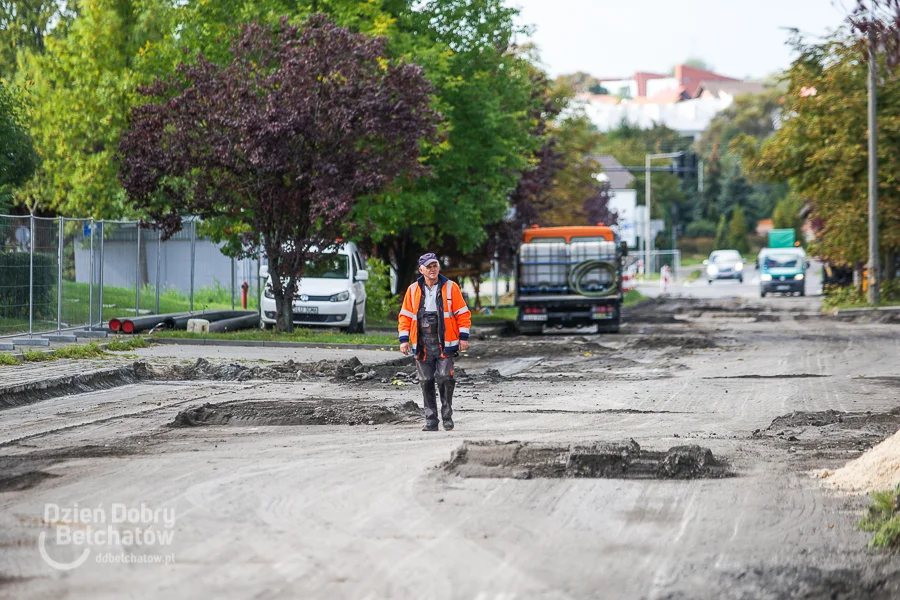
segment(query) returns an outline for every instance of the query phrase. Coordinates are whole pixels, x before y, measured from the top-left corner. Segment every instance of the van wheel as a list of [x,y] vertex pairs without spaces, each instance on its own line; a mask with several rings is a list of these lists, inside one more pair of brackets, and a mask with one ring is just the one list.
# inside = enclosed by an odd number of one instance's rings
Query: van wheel
[[364,302],[363,309],[363,319],[359,324],[357,329],[357,333],[362,334],[366,334],[366,323],[367,319],[366,314],[366,305]]
[[760,291],[760,296],[764,298],[765,296],[766,298],[766,292],[763,290]]
[[358,332],[359,324],[358,319],[358,315],[355,305],[352,310],[350,323],[349,326],[343,329],[344,333],[353,334]]
[[801,288],[800,292],[799,293],[800,296],[805,296],[805,288]]

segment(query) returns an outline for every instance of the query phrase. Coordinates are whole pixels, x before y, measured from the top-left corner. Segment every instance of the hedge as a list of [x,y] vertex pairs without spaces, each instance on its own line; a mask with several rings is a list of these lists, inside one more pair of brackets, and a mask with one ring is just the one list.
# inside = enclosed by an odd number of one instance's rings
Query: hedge
[[[29,292],[30,254],[26,252],[0,252],[0,318],[27,318],[29,313]],[[34,262],[33,297],[36,316],[46,316],[39,313],[52,306],[54,311],[56,303],[54,296],[58,274],[57,255],[44,253],[34,253]]]

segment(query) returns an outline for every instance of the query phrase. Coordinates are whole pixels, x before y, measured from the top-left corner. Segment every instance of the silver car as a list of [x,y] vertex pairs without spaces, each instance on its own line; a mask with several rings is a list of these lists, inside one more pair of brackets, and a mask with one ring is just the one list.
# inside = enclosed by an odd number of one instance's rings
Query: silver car
[[711,253],[709,259],[702,261],[706,268],[706,274],[709,285],[715,280],[726,279],[736,279],[742,283],[743,279],[744,260],[737,250],[725,249],[727,250],[718,250]]

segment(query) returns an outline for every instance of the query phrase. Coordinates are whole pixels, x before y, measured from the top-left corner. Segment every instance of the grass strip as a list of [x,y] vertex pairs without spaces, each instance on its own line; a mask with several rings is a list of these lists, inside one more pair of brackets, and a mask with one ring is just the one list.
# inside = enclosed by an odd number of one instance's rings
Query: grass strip
[[388,334],[349,334],[338,332],[324,331],[305,329],[296,329],[291,333],[281,333],[273,331],[250,330],[220,333],[189,333],[185,331],[160,331],[153,334],[154,338],[181,339],[257,341],[268,342],[299,342],[322,343],[394,345],[398,344],[397,336]]
[[116,337],[110,340],[107,344],[107,350],[116,352],[129,351],[139,348],[145,348],[149,346],[149,344],[144,337],[140,336],[136,337]]
[[46,352],[39,350],[26,350],[23,354],[23,359],[27,362],[46,362],[61,359],[85,359],[101,357],[107,354],[95,341],[84,345],[74,345],[61,347],[56,349],[51,352]]
[[0,353],[0,365],[4,365],[13,366],[21,364],[20,361],[16,357],[9,353]]

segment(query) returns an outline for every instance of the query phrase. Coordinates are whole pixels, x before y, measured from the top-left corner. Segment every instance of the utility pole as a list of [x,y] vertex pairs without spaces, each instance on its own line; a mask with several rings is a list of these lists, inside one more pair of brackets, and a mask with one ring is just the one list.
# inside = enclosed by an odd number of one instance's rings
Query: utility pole
[[647,154],[645,162],[645,202],[646,212],[644,232],[644,253],[645,273],[649,276],[653,271],[650,260],[652,248],[650,239],[651,235],[651,161],[655,159],[677,158],[683,154],[683,152],[672,152],[674,153],[652,154]]
[[876,109],[877,105],[876,90],[876,51],[874,2],[870,2],[870,24],[868,32],[869,75],[868,82],[868,192],[868,226],[869,248],[867,280],[867,300],[870,305],[877,305],[880,299],[879,280],[879,269],[878,219],[877,208],[878,183],[877,170],[878,166],[877,153],[877,128]]

